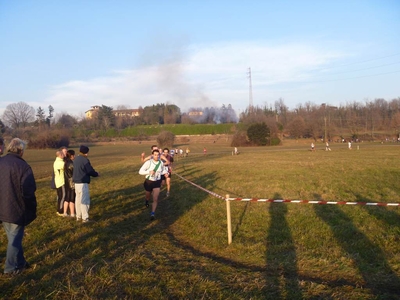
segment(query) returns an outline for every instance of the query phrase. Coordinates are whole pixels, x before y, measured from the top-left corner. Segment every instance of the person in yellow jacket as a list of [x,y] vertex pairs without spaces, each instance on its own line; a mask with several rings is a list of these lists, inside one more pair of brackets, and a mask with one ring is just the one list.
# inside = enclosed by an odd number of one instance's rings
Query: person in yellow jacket
[[56,158],[53,164],[54,178],[55,185],[57,194],[57,215],[62,216],[67,216],[66,212],[64,215],[65,195],[65,181],[64,168],[65,164],[64,160],[64,156],[63,152],[59,150],[60,151],[56,151]]

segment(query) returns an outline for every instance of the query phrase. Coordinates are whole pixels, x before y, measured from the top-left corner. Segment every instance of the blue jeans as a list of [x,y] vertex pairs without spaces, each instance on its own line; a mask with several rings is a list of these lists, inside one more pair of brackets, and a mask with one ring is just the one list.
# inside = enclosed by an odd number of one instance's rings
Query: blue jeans
[[7,235],[8,242],[6,258],[5,264],[4,273],[10,273],[14,271],[22,268],[26,265],[26,261],[24,257],[22,245],[22,241],[24,234],[24,226],[19,225],[11,223],[3,222],[3,227]]

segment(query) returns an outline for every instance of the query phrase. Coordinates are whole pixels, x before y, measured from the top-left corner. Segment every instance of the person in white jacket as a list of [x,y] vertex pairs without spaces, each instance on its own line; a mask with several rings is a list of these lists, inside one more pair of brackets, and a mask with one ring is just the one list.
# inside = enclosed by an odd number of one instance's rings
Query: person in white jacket
[[165,177],[168,177],[168,169],[164,165],[160,157],[160,151],[156,149],[152,151],[152,158],[144,163],[140,169],[139,172],[140,175],[145,175],[144,187],[145,191],[145,203],[146,207],[149,207],[149,202],[151,194],[153,195],[152,209],[150,217],[151,220],[154,220],[155,216],[155,212],[158,202],[158,197],[160,192],[161,182],[162,182],[161,175],[165,175]]

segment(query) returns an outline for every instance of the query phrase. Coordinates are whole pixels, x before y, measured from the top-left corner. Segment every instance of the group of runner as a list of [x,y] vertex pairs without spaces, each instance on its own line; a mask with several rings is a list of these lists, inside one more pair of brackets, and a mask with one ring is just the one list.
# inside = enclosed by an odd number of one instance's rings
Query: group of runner
[[188,157],[190,152],[190,149],[187,147],[185,151],[181,148],[171,149],[170,156],[174,157],[174,154],[180,157]]
[[166,198],[170,195],[172,167],[174,159],[170,153],[169,148],[164,148],[161,152],[156,145],[151,146],[151,151],[152,151],[150,156],[145,157],[145,153],[141,153],[141,161],[143,164],[139,171],[139,175],[145,175],[144,187],[145,191],[145,206],[148,208],[151,195],[153,199],[150,217],[151,220],[154,220],[155,216],[155,211],[157,207],[158,203],[158,199],[160,192],[161,185],[166,185],[167,192],[166,193]]

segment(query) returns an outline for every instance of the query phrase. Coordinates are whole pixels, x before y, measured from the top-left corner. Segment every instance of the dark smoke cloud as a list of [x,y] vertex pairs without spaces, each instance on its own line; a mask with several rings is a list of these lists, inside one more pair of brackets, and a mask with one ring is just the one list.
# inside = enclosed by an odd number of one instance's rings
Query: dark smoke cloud
[[224,123],[233,123],[231,122],[237,123],[238,119],[237,115],[233,108],[229,104],[227,108],[224,104],[222,107],[191,108],[188,113],[189,117],[195,122],[200,123],[213,123],[217,124]]

